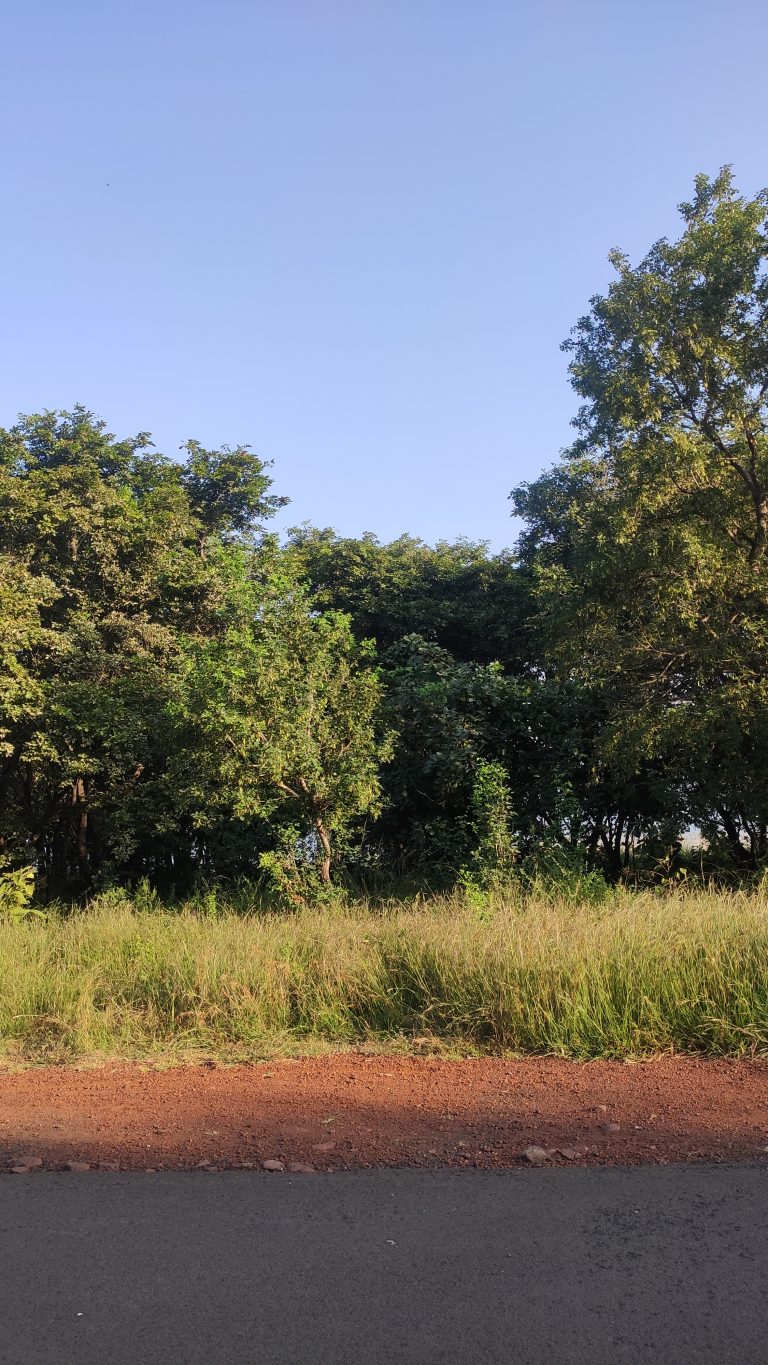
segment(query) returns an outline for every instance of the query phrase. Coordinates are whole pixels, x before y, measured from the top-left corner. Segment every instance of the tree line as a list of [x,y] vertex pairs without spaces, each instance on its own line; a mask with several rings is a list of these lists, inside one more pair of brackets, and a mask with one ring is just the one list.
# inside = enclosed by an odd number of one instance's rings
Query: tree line
[[470,540],[430,545],[406,535],[388,544],[304,525],[279,540],[268,521],[285,499],[274,494],[269,467],[245,446],[208,450],[192,440],[180,461],[157,454],[146,433],[121,441],[83,407],[24,417],[0,433],[0,872],[32,867],[42,896],[79,896],[109,884],[146,881],[163,893],[183,892],[204,878],[253,878],[286,902],[325,894],[332,883],[384,887],[403,883],[484,887],[537,867],[592,869],[608,878],[669,876],[686,863],[682,837],[692,826],[701,832],[700,867],[733,876],[752,875],[768,856],[768,235],[768,195],[741,196],[728,169],[698,178],[676,242],[658,241],[638,266],[614,252],[615,279],[578,322],[565,346],[579,406],[575,441],[545,474],[511,494],[523,528],[514,549],[498,553]]

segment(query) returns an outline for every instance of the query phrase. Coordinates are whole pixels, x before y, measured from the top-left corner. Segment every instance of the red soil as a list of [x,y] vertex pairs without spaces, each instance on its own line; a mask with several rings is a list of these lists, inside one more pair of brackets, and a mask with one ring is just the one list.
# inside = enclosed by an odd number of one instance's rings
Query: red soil
[[569,1157],[553,1154],[554,1164],[622,1164],[766,1159],[768,1152],[768,1062],[667,1058],[636,1064],[605,1062],[577,1063],[550,1058],[447,1060],[347,1054],[234,1067],[190,1066],[164,1071],[114,1063],[95,1070],[48,1068],[0,1075],[0,1171],[21,1165],[60,1167],[70,1161],[138,1170],[252,1165],[259,1168],[264,1160],[306,1163],[319,1170],[383,1166],[454,1166],[507,1167],[525,1163],[525,1148],[568,1149]]

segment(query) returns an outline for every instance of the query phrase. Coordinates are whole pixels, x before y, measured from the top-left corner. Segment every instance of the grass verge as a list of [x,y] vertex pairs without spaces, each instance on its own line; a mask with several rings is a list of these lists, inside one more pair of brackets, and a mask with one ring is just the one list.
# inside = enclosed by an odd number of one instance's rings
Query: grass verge
[[4,1061],[61,1061],[103,1056],[155,1058],[190,1054],[248,1058],[361,1045],[399,1049],[425,1037],[453,1052],[551,1053],[575,1058],[632,1057],[674,1051],[723,1056],[768,1052],[768,894],[678,894],[622,893],[598,905],[532,898],[518,902],[501,900],[480,914],[455,897],[375,911],[364,905],[285,916],[223,912],[209,919],[189,909],[148,911],[105,895],[80,913],[43,922],[0,923],[0,1055]]

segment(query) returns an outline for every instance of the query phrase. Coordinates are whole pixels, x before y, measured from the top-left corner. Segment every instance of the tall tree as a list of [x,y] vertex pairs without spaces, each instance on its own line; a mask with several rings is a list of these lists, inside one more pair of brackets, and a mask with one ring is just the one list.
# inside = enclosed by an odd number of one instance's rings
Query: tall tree
[[[768,497],[768,195],[738,196],[727,168],[713,180],[698,177],[693,200],[681,206],[684,230],[677,242],[659,241],[636,268],[619,252],[611,256],[618,275],[605,296],[596,296],[567,343],[573,386],[584,401],[576,421],[579,437],[557,469],[515,491],[515,510],[527,521],[520,548],[535,577],[540,649],[552,665],[603,690],[607,719],[600,740],[601,758],[615,774],[634,780],[663,769],[668,781],[671,817],[713,822],[730,835],[734,852],[755,834],[753,853],[766,837],[768,782],[748,738],[768,724],[768,561],[765,556]],[[726,734],[731,758],[727,781],[712,785]]]
[[0,553],[5,569],[0,597],[0,737],[2,744],[0,839],[20,857],[32,858],[50,890],[88,886],[96,872],[152,869],[157,834],[171,819],[164,777],[173,745],[171,710],[184,638],[217,631],[229,585],[224,561],[227,542],[251,535],[258,521],[274,509],[263,464],[245,452],[196,452],[190,467],[157,456],[145,435],[119,442],[88,412],[78,407],[71,413],[48,413],[20,419],[16,427],[0,431]]
[[242,575],[236,604],[233,600],[221,635],[189,640],[183,706],[187,740],[175,766],[178,784],[189,783],[197,805],[197,822],[203,829],[213,813],[224,809],[237,818],[269,820],[276,829],[287,826],[295,853],[303,838],[323,882],[330,882],[335,847],[358,818],[377,812],[379,801],[379,764],[389,756],[389,740],[376,721],[382,692],[369,645],[355,641],[346,617],[336,612],[321,613],[274,545],[271,572]]

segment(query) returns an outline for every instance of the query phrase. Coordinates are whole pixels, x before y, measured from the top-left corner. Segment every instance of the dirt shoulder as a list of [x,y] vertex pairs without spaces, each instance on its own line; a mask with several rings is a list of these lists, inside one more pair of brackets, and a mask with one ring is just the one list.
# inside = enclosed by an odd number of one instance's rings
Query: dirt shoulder
[[544,1149],[554,1164],[624,1164],[768,1159],[768,1062],[665,1058],[642,1063],[574,1062],[550,1058],[449,1060],[343,1054],[234,1067],[188,1066],[164,1071],[113,1063],[98,1069],[45,1068],[0,1075],[0,1169],[62,1167],[69,1161],[129,1170],[261,1167],[264,1161],[307,1165],[318,1171],[386,1166],[498,1168],[529,1164],[523,1152],[533,1146]]

